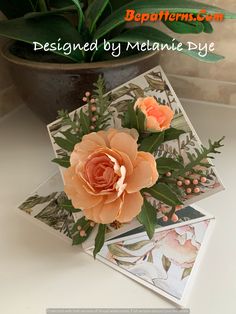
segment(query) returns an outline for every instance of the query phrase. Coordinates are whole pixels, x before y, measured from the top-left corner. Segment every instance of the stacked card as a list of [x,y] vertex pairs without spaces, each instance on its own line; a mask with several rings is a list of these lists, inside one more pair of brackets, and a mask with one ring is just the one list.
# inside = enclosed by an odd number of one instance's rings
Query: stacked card
[[[209,165],[205,171],[206,182],[201,185],[201,193],[184,195],[184,208],[178,211],[179,220],[175,222],[170,220],[164,221],[158,213],[163,204],[153,197],[148,200],[157,208],[157,223],[153,239],[149,239],[142,227],[136,219],[127,224],[118,224],[114,223],[107,226],[106,241],[97,258],[101,261],[154,291],[181,305],[185,304],[189,291],[189,287],[192,283],[214,222],[214,217],[195,206],[188,206],[199,200],[219,191],[223,188],[213,166]],[[177,139],[168,141],[161,145],[155,155],[156,159],[162,156],[181,156],[184,162],[188,161],[188,153],[200,148],[201,143],[189,120],[162,69],[159,66],[115,89],[108,94],[112,100],[111,106],[114,111],[113,127],[119,128],[119,115],[123,113],[126,103],[133,97],[140,97],[153,96],[162,104],[168,103],[176,113],[171,125],[186,132]],[[57,173],[38,188],[19,208],[22,212],[26,213],[35,220],[65,239],[71,239],[71,229],[74,223],[83,213],[70,214],[66,209],[60,206],[61,200],[66,198],[63,189],[63,181],[61,175]],[[58,119],[47,127],[56,156],[62,156],[64,151],[55,144],[53,137],[64,129]],[[93,233],[83,245],[84,251],[91,255],[95,238]],[[72,115],[82,109],[78,108]]]

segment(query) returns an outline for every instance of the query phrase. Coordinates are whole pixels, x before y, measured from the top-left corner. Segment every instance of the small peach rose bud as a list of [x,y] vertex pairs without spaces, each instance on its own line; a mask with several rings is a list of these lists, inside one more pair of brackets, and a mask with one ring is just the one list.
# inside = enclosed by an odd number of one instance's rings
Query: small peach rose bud
[[194,189],[194,193],[198,194],[199,192],[200,194],[200,188],[197,187]]
[[97,110],[96,106],[91,106],[91,111],[94,112]]
[[90,101],[90,103],[95,103],[96,101],[93,97]]
[[186,191],[187,194],[191,194],[192,193],[192,189],[191,188],[187,188]]
[[166,177],[171,177],[172,173],[171,175],[171,172],[167,172],[166,175]]
[[179,219],[177,215],[175,214],[173,214],[171,219],[173,223],[174,222],[177,222]]
[[193,182],[194,185],[196,185],[200,182],[196,179],[194,179]]
[[183,184],[183,182],[181,181],[177,181],[177,186],[181,187]]
[[96,117],[92,117],[91,121],[94,122],[98,121],[97,120],[97,118]]
[[81,238],[82,237],[86,237],[86,233],[85,230],[81,230],[80,233]]
[[191,183],[189,179],[186,179],[184,182],[186,186],[190,185],[190,183]]
[[95,128],[92,124],[90,127],[91,130],[95,130]]
[[82,229],[80,225],[78,225],[77,228],[78,232],[79,231]]
[[90,97],[91,94],[88,90],[85,94],[86,97]]
[[164,221],[162,222],[167,222],[168,221],[168,217],[167,216],[163,216],[162,220]]
[[87,98],[85,97],[82,98],[83,102],[87,102]]
[[206,177],[201,177],[201,183],[206,183],[207,179]]
[[174,115],[174,111],[167,105],[162,105],[153,97],[146,97],[144,98],[138,98],[134,105],[134,109],[136,110],[137,108],[142,111],[142,112],[145,116],[145,127],[148,131],[157,132],[163,131],[170,128],[172,119],[173,119]]

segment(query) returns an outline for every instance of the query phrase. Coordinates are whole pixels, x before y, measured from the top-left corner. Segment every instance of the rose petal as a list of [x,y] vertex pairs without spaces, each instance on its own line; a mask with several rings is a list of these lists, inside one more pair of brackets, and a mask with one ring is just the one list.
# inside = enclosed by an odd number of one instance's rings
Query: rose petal
[[158,178],[158,174],[156,169],[156,165],[154,157],[151,154],[143,152],[139,152],[138,155],[136,162],[136,165],[131,176],[127,177],[126,184],[127,182],[126,192],[131,193],[137,192],[144,188],[147,188],[153,186],[156,182]]
[[98,195],[95,196],[88,193],[84,187],[84,183],[81,179],[80,177],[75,174],[75,167],[69,167],[64,173],[64,179],[65,185],[64,190],[67,195],[71,200],[74,207],[77,208],[83,209],[87,207],[92,207],[98,204],[103,200],[103,196]]
[[143,198],[140,192],[136,192],[138,193],[127,194],[129,193],[125,193],[123,202],[119,216],[117,218],[118,221],[122,223],[129,222],[140,213],[143,203]]
[[134,139],[133,137],[126,133],[121,132],[116,134],[112,137],[112,138],[110,142],[111,149],[114,149],[118,151],[123,152],[126,154],[127,154],[131,161],[132,162],[134,161],[137,155],[137,150],[138,148],[137,143]]
[[142,158],[148,162],[152,169],[152,185],[150,187],[156,183],[159,177],[156,161],[153,155],[149,153],[140,151],[137,156],[140,158]]
[[111,223],[116,220],[118,214],[120,210],[121,203],[122,203],[120,198],[118,198],[118,199],[111,203],[105,204],[100,204],[91,208],[87,209],[84,210],[84,213],[87,218],[92,220],[96,222],[97,223],[101,223],[106,224]]

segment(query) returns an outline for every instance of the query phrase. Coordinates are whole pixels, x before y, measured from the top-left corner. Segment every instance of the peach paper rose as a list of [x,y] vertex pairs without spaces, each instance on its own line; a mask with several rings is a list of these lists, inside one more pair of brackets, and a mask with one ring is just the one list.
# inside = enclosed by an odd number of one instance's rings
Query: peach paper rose
[[152,154],[146,152],[138,151],[137,139],[139,135],[135,129],[125,129],[117,130],[112,128],[107,131],[94,132],[84,136],[81,142],[74,146],[74,150],[71,155],[70,162],[71,166],[64,172],[65,192],[71,200],[74,207],[82,209],[87,218],[97,223],[108,224],[116,220],[122,223],[129,222],[140,213],[143,202],[143,198],[140,192],[141,189],[153,186],[158,179],[158,174],[155,160]]
[[144,98],[138,98],[134,106],[135,109],[138,108],[143,112],[146,117],[146,129],[152,131],[163,131],[169,128],[172,120],[174,116],[174,112],[173,111],[169,106],[165,105],[160,105],[156,100],[154,97],[148,97]]

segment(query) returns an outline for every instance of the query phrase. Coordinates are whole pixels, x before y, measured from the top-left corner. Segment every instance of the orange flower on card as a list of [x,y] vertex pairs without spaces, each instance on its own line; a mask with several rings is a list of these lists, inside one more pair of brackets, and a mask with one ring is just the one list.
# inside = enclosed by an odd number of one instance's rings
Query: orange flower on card
[[116,220],[122,223],[129,222],[140,213],[143,202],[143,198],[140,192],[141,189],[153,186],[158,179],[158,174],[155,160],[152,154],[146,152],[138,151],[137,139],[139,135],[135,129],[124,129],[118,130],[112,128],[107,131],[94,132],[84,136],[81,142],[76,145],[71,155],[70,162],[71,166],[64,172],[65,192],[71,200],[74,207],[82,209],[87,218],[97,223],[108,224]]
[[146,118],[146,129],[150,131],[153,131],[158,132],[163,131],[169,128],[172,120],[174,116],[174,112],[173,111],[169,106],[165,105],[160,105],[156,100],[154,97],[148,97],[144,98],[138,98],[134,106],[135,109],[138,108],[143,112]]

